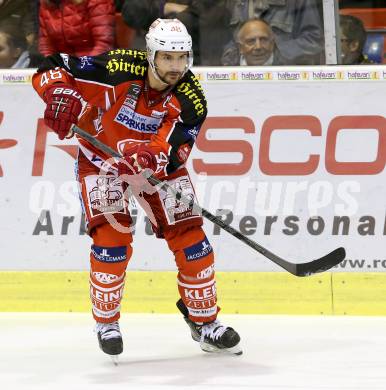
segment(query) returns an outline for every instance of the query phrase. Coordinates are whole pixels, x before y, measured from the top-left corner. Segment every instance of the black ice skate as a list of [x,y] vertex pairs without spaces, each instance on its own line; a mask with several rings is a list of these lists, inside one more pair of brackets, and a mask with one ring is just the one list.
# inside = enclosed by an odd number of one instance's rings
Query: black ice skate
[[123,350],[123,343],[118,321],[110,323],[101,323],[97,322],[96,325],[95,330],[97,334],[100,349],[105,353],[111,356],[115,364],[117,364],[117,355],[121,354]]
[[238,355],[243,354],[240,345],[240,337],[234,329],[223,325],[217,320],[207,323],[199,324],[192,321],[188,318],[188,310],[181,299],[177,303],[177,307],[184,316],[184,320],[188,325],[191,331],[191,335],[194,340],[200,343],[201,349],[206,352],[227,353]]

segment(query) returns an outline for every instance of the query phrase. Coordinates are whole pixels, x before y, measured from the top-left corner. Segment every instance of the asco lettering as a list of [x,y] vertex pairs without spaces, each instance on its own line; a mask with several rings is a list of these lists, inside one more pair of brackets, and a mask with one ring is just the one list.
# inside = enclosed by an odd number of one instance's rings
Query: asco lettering
[[[299,176],[309,175],[315,172],[322,164],[323,155],[309,153],[307,161],[297,162],[273,162],[269,156],[272,149],[272,133],[280,131],[290,131],[297,132],[306,130],[310,137],[315,137],[324,143],[324,166],[328,173],[335,175],[375,175],[380,173],[384,170],[386,163],[386,119],[382,116],[338,116],[332,119],[327,127],[325,141],[322,137],[322,126],[320,121],[316,116],[300,115],[291,115],[289,116],[270,116],[263,122],[261,131],[256,131],[254,122],[249,117],[209,117],[203,124],[196,144],[198,149],[207,153],[238,153],[241,157],[241,161],[234,163],[208,163],[200,158],[193,159],[193,168],[198,173],[205,173],[212,176],[232,175],[234,176],[247,174],[252,168],[254,152],[258,152],[258,160],[259,170],[266,175],[273,176],[277,175],[286,176],[294,175]],[[377,154],[374,161],[362,161],[358,155],[358,161],[338,161],[336,157],[337,153],[337,140],[339,132],[347,129],[363,132],[377,130],[378,136]],[[248,136],[243,140],[238,139],[220,140],[208,139],[208,130],[220,130],[223,135],[225,129],[240,129]],[[260,142],[250,136],[250,134],[260,133]],[[278,145],[288,149],[289,145]]]
[[[270,116],[263,121],[261,129],[257,129],[253,120],[248,117],[208,117],[201,128],[196,140],[198,152],[191,162],[196,173],[205,173],[210,176],[240,176],[256,170],[270,176],[304,176],[313,174],[317,169],[324,169],[331,175],[377,175],[385,169],[386,161],[386,117],[373,115],[339,116],[333,118],[324,130],[320,121],[316,116],[302,115],[292,115],[290,116]],[[358,154],[358,160],[342,161],[337,158],[337,148],[339,133],[347,129],[363,133],[376,131],[378,135],[377,140],[376,154],[373,161],[365,161]],[[322,153],[305,152],[307,156],[305,161],[293,162],[294,161],[282,162],[272,161],[270,154],[274,145],[276,150],[291,147],[287,144],[278,144],[279,141],[274,139],[273,134],[280,131],[294,132],[294,142],[296,142],[296,134],[302,131],[306,131],[306,137],[312,137],[321,144]],[[32,167],[32,176],[43,176],[45,157],[47,148],[53,147],[60,150],[73,158],[76,157],[78,148],[74,140],[74,145],[68,145],[52,144],[47,141],[47,136],[51,131],[44,123],[43,119],[39,119],[37,124]],[[208,153],[239,154],[239,162],[206,162],[204,155],[200,152]],[[230,129],[238,129],[242,133],[225,140],[211,139],[208,132],[214,130],[223,135]],[[0,150],[15,146],[18,141],[11,139],[0,139]],[[0,163],[0,177],[4,175]],[[0,112],[0,124],[4,114]],[[151,127],[145,130],[152,131]],[[181,152],[179,157],[184,158]]]

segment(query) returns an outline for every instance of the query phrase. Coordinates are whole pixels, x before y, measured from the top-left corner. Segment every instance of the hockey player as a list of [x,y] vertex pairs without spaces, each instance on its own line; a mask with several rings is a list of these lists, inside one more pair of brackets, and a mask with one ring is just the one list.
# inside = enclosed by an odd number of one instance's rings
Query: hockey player
[[[123,157],[117,168],[112,164],[106,173],[99,171],[109,157],[83,139],[79,139],[79,153],[76,166],[83,209],[86,217],[88,232],[93,241],[90,256],[90,286],[92,307],[100,348],[109,355],[118,355],[124,350],[119,326],[120,306],[125,280],[125,271],[132,253],[132,235],[117,228],[117,224],[129,228],[132,223],[124,196],[124,183],[118,179],[126,175],[138,175],[144,169],[150,169],[155,176],[182,190],[187,197],[196,198],[185,164],[207,113],[206,103],[202,88],[190,69],[193,59],[191,38],[183,24],[179,20],[157,19],[151,26],[146,37],[147,52],[128,49],[117,49],[95,57],[74,57],[61,53],[47,57],[33,78],[33,86],[47,105],[44,114],[45,123],[62,139],[72,137],[70,127],[75,123],[87,130],[96,138],[121,153]],[[153,215],[152,226],[158,238],[164,238],[173,254],[179,271],[177,276],[180,299],[177,304],[191,330],[191,334],[204,351],[241,354],[239,334],[233,329],[223,325],[217,319],[218,309],[215,282],[213,250],[202,228],[202,217],[194,213],[193,207],[170,200],[170,195],[161,190],[142,194],[141,202],[146,201]],[[113,216],[116,223],[109,223]]]

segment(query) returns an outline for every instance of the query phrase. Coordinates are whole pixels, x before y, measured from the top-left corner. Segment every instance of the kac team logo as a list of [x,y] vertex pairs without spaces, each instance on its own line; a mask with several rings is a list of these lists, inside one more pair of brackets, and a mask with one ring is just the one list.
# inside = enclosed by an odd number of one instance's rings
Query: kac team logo
[[103,284],[110,284],[114,282],[119,280],[120,278],[119,276],[112,274],[100,272],[93,272],[93,276],[94,276],[96,280]]

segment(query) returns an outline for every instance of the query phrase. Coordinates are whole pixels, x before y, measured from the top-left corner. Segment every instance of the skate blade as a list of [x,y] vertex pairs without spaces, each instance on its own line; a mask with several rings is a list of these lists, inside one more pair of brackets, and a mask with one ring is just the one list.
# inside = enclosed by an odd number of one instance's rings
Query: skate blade
[[232,355],[242,355],[243,351],[239,345],[237,345],[231,348],[227,348],[221,349],[209,344],[205,343],[200,343],[200,346],[203,351],[210,353],[214,353]]
[[118,366],[119,362],[119,360],[118,355],[112,355],[110,356],[112,361],[115,366]]

